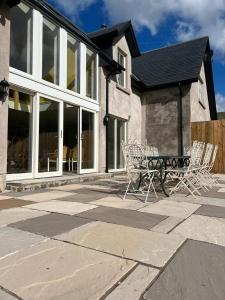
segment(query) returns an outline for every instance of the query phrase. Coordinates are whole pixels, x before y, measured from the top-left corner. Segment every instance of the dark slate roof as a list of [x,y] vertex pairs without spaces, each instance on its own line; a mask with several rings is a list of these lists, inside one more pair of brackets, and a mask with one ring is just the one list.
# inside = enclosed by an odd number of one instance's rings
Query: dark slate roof
[[114,26],[102,28],[96,31],[88,33],[88,36],[92,39],[100,38],[101,37],[107,35],[115,34],[124,33],[124,32],[131,24],[131,22],[130,21],[126,21],[115,25]]
[[94,32],[90,32],[88,35],[91,39],[92,41],[98,45],[100,45],[100,48],[105,48],[104,43],[107,43],[107,41],[111,40],[114,45],[122,36],[125,36],[127,40],[128,44],[132,57],[135,57],[140,56],[140,53],[138,45],[136,38],[131,21],[127,21],[115,25],[110,27],[102,28]]
[[132,62],[132,69],[134,74],[147,88],[151,88],[160,86],[164,86],[174,84],[180,82],[193,82],[197,80],[200,73],[201,66],[203,62],[204,57],[207,47],[209,47],[209,37],[204,37],[198,39],[167,47],[159,49],[144,53],[140,56],[133,59]]

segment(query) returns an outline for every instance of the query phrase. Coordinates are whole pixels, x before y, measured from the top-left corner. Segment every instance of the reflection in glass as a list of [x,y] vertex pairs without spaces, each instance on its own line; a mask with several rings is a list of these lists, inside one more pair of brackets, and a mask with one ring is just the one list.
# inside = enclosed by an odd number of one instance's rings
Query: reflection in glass
[[67,172],[77,172],[78,154],[78,107],[64,103],[64,119],[63,140],[63,170]]
[[72,36],[68,35],[67,46],[67,87],[68,89],[76,92],[79,93],[80,89],[80,71],[79,73],[80,65],[80,43],[75,39]]
[[90,169],[94,168],[94,114],[90,112],[82,110],[82,132],[81,136],[82,142],[82,169]]
[[59,30],[58,27],[53,24],[46,19],[44,17],[43,24],[43,45],[42,66],[42,77],[43,79],[52,83],[58,84],[58,78],[59,52],[59,44],[58,40],[59,40],[58,34]]
[[111,117],[110,116],[108,127],[108,168],[110,169],[114,169],[114,164],[115,146],[115,136],[114,132],[115,126],[115,119]]
[[117,169],[125,168],[124,167],[124,158],[121,145],[122,141],[125,141],[125,122],[118,119],[117,122]]
[[40,97],[39,114],[39,168],[39,172],[49,172],[58,171],[59,167],[59,103],[42,97]]
[[7,174],[20,173],[27,173],[31,172],[32,164],[32,153],[31,149],[32,133],[32,118],[33,114],[32,105],[32,96],[15,90],[10,90],[9,95],[8,125],[8,146],[7,169]]
[[96,67],[96,54],[87,48],[86,53],[86,96],[93,99],[96,99],[96,86],[97,82],[96,73],[97,72]]
[[10,13],[11,17],[11,21],[10,48],[10,66],[17,69],[27,73],[31,74],[32,70],[32,63],[31,65],[32,57],[32,9],[28,6],[21,2],[20,4],[12,8]]

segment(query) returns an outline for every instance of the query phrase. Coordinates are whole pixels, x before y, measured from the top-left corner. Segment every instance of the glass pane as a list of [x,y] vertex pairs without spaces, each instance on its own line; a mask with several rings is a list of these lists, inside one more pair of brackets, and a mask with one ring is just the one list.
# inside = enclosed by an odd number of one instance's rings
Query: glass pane
[[10,90],[9,95],[8,125],[8,147],[7,170],[7,174],[18,173],[27,173],[31,172],[32,166],[32,118],[33,114],[32,109],[32,96],[15,90]]
[[114,133],[115,125],[115,119],[114,119],[110,117],[108,127],[108,165],[109,169],[113,169],[115,168],[114,163],[114,158],[115,150],[114,152],[115,146],[115,137]]
[[90,112],[82,110],[82,133],[81,137],[82,141],[82,169],[90,169],[94,168],[94,114]]
[[96,99],[96,83],[97,85],[96,78],[96,54],[87,48],[86,55],[86,96],[92,98],[92,99]]
[[125,122],[121,121],[122,120],[117,120],[117,169],[118,169],[124,168],[124,158],[121,146],[121,142],[124,141],[125,141]]
[[63,133],[64,131],[63,138],[63,170],[67,172],[77,172],[78,152],[78,107],[72,105],[66,104],[64,104],[64,126]]
[[47,81],[57,84],[58,84],[58,64],[59,60],[58,33],[59,32],[58,27],[53,24],[47,20],[45,19],[44,18],[43,25],[43,45],[42,66],[42,78]]
[[26,5],[21,2],[19,5],[12,8],[10,13],[11,15],[11,24],[10,47],[10,66],[17,69],[31,74],[32,70],[32,63],[31,65],[32,57],[32,9]]
[[80,42],[79,42],[72,37],[68,35],[67,48],[67,87],[68,89],[76,92],[79,93],[80,89],[80,71],[79,73],[80,65]]
[[42,97],[40,98],[39,115],[39,172],[51,172],[59,170],[59,150],[58,152],[59,146],[59,103]]

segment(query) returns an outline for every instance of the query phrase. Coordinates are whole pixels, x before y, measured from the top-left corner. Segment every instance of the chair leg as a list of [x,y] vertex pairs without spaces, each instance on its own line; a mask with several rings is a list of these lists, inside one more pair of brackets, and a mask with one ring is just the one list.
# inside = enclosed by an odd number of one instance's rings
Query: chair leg
[[127,194],[131,183],[131,181],[130,179],[125,193],[125,194],[123,198],[124,201],[125,199]]

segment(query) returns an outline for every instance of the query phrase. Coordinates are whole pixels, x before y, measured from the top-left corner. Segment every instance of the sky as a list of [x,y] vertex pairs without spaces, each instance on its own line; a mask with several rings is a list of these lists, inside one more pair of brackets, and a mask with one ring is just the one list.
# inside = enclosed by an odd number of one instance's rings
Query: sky
[[123,21],[131,20],[134,28],[141,53],[154,49],[204,36],[209,36],[211,48],[214,52],[213,61],[213,69],[216,98],[218,111],[225,111],[225,0],[128,0],[46,0],[56,9],[60,11],[64,16],[69,18],[73,23],[84,31],[89,32],[97,30],[104,24],[110,26]]

